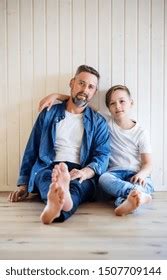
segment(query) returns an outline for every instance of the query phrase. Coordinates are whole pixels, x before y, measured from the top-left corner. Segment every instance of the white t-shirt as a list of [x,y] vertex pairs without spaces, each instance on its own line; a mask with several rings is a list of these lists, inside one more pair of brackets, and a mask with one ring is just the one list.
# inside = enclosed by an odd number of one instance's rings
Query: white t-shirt
[[67,161],[75,163],[80,164],[80,151],[82,140],[84,130],[83,123],[83,114],[74,114],[67,111],[65,111],[65,118],[60,121],[56,126],[56,136],[55,151],[56,155],[55,157],[55,161]]
[[150,143],[149,136],[146,130],[141,127],[137,121],[135,125],[133,128],[125,130],[120,127],[116,124],[112,118],[108,121],[108,123],[111,135],[110,145],[111,149],[111,153],[109,165],[109,170],[131,170],[136,172],[139,171],[140,167],[141,159],[140,155],[143,153],[151,153],[151,147]]

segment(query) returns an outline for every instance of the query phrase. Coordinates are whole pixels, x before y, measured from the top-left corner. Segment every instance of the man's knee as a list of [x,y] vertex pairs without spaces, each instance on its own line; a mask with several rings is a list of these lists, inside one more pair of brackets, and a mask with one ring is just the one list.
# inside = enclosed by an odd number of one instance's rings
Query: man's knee
[[39,192],[41,198],[45,203],[47,199],[47,194],[49,190],[49,188],[51,181],[51,170],[43,170],[45,171],[41,171],[38,173],[37,174],[35,178],[35,185],[37,188]]

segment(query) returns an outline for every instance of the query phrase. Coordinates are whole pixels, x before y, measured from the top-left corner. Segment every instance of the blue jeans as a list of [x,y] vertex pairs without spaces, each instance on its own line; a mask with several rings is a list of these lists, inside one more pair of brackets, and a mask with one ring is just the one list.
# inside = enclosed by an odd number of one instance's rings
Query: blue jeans
[[[56,218],[54,222],[62,222],[69,218],[77,209],[80,204],[87,201],[93,201],[95,197],[96,189],[95,181],[94,179],[90,179],[86,180],[81,183],[80,184],[78,179],[77,179],[70,181],[70,190],[71,196],[73,203],[73,208],[69,211],[68,212],[62,211],[60,217]],[[42,171],[37,174],[35,180],[35,186],[38,191],[40,195],[42,200],[46,203],[47,203],[47,196],[51,182],[51,178],[53,167],[54,167],[56,163],[52,163],[49,168]],[[80,165],[74,163],[66,162],[66,163],[70,172],[73,168],[80,169],[81,169]]]
[[115,198],[115,205],[116,207],[120,205],[127,197],[131,190],[136,189],[142,192],[149,194],[153,192],[154,190],[152,181],[150,177],[145,178],[145,185],[143,186],[138,184],[134,184],[130,183],[130,181],[131,177],[135,175],[137,173],[129,170],[117,170],[115,171],[109,171],[102,174],[99,179],[99,186],[110,198],[113,197]]

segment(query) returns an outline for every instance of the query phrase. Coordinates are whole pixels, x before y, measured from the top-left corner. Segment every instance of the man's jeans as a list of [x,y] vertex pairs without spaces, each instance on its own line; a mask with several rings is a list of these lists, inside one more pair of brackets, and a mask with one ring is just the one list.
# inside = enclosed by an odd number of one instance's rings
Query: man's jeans
[[138,184],[134,184],[130,183],[130,181],[131,177],[135,175],[137,173],[132,171],[126,170],[118,170],[116,171],[110,171],[106,172],[100,176],[99,181],[99,185],[102,190],[111,197],[115,197],[115,205],[116,207],[120,205],[127,197],[131,190],[135,189],[142,192],[149,194],[151,194],[154,190],[152,181],[150,177],[145,178],[145,185],[143,186]]
[[[70,191],[73,203],[73,208],[69,211],[68,212],[62,211],[60,217],[55,219],[56,222],[62,222],[70,217],[77,209],[80,204],[87,201],[91,201],[94,200],[95,194],[95,183],[93,179],[86,180],[81,183],[80,184],[78,179],[70,181]],[[40,195],[42,200],[46,203],[47,201],[47,194],[49,190],[49,187],[51,183],[51,179],[52,173],[53,168],[56,163],[52,164],[51,164],[50,168],[46,169],[43,171],[39,172],[36,176],[35,181],[35,185]],[[80,169],[81,169],[80,165],[74,163],[66,162],[66,163],[70,172],[73,168]]]

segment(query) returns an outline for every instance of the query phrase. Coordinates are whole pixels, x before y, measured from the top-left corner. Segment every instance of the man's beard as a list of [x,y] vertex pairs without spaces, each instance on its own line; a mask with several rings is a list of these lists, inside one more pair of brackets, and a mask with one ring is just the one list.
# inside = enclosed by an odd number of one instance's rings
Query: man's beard
[[85,107],[88,103],[89,102],[88,99],[87,95],[85,93],[81,92],[80,92],[74,97],[72,97],[72,100],[74,104],[78,107]]

